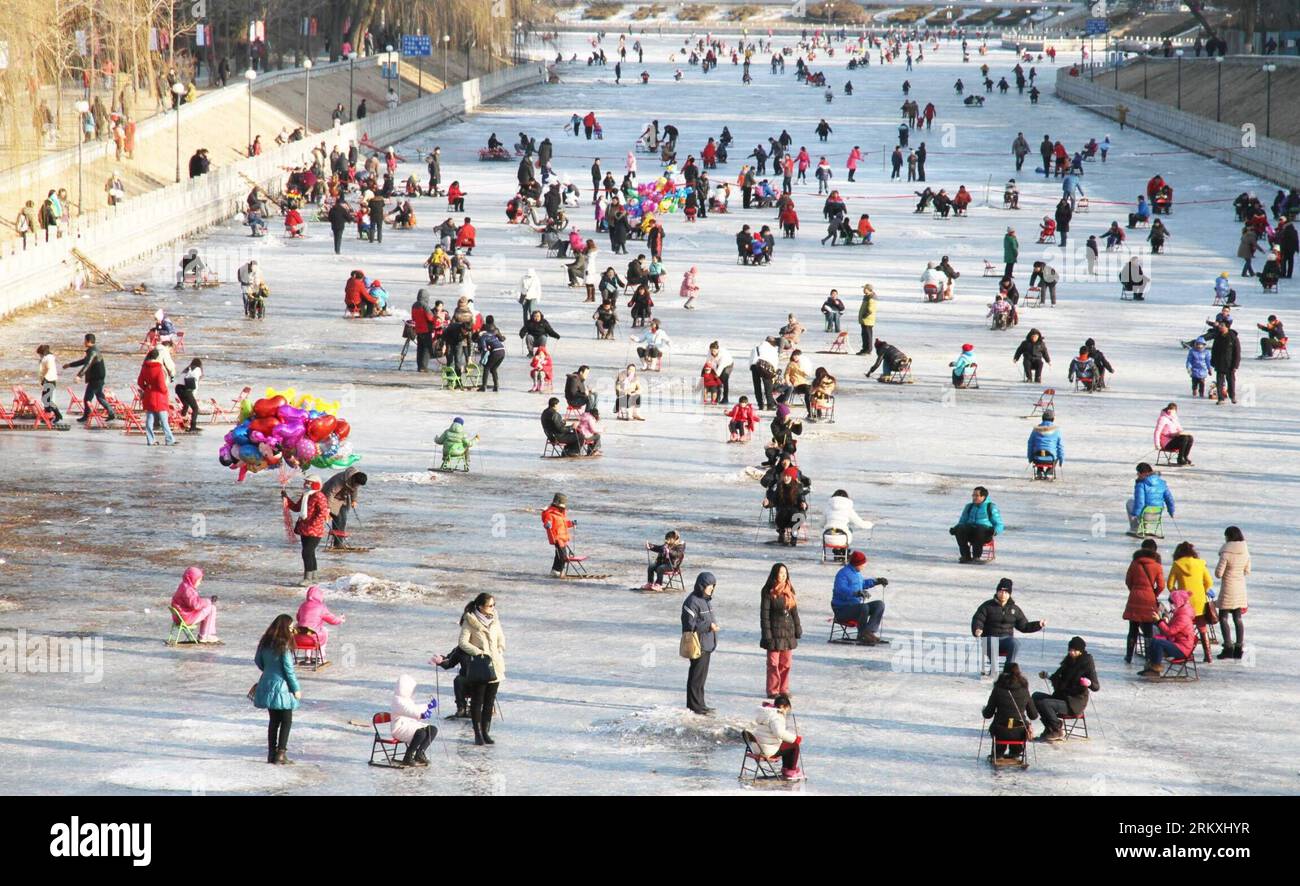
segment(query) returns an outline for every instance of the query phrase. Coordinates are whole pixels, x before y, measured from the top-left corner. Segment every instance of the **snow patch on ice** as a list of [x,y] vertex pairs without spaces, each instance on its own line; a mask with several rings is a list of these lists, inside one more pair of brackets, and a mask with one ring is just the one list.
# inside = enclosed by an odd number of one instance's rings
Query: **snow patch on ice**
[[5,597],[7,598],[0,598],[0,612],[5,612],[17,610],[21,608],[21,606],[15,599]]
[[657,705],[649,710],[634,712],[623,718],[595,722],[590,730],[595,734],[613,736],[625,741],[651,740],[681,746],[714,745],[739,741],[743,726],[712,718],[698,715],[684,709]]
[[289,343],[271,346],[270,350],[306,351],[315,349],[318,346],[313,343],[304,342],[300,343]]
[[363,573],[356,573],[340,578],[325,586],[334,592],[386,601],[417,600],[445,594],[445,591],[437,586],[376,578]]
[[750,466],[735,472],[713,474],[707,475],[700,480],[705,484],[728,483],[748,483],[760,480],[765,472],[761,469]]
[[948,479],[938,475],[924,472],[890,472],[875,482],[904,485],[932,485],[948,483]]
[[441,482],[439,476],[432,472],[394,472],[390,473],[370,474],[370,479],[379,482],[407,483],[425,485]]
[[168,791],[189,793],[239,792],[254,791],[261,793],[297,785],[307,773],[302,767],[268,766],[264,759],[199,759],[187,758],[182,766],[174,759],[132,765],[114,770],[104,778],[108,783],[127,788],[146,791]]

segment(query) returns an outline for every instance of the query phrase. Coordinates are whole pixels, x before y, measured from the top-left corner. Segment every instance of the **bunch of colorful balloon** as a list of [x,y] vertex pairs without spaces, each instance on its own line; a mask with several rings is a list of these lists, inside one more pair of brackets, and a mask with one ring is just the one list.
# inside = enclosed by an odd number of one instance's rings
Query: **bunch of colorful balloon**
[[311,395],[297,395],[293,389],[282,391],[267,388],[265,397],[257,400],[246,399],[240,404],[240,423],[226,435],[218,457],[222,464],[239,471],[239,482],[250,472],[254,473],[283,464],[305,470],[308,466],[320,468],[346,468],[360,459],[347,440],[351,430],[348,422],[337,416],[339,403],[323,401]]
[[628,207],[629,216],[636,218],[657,212],[673,213],[684,204],[686,196],[692,192],[693,188],[678,184],[666,177],[660,177],[655,181],[638,184],[638,200],[630,201]]

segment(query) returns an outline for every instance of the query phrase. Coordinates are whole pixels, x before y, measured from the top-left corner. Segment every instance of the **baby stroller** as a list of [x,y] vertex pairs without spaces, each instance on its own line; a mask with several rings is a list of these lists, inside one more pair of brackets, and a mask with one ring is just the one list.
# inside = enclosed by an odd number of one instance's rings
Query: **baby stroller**
[[1044,244],[1055,243],[1056,228],[1057,228],[1055,220],[1050,217],[1044,216],[1041,226],[1037,243]]

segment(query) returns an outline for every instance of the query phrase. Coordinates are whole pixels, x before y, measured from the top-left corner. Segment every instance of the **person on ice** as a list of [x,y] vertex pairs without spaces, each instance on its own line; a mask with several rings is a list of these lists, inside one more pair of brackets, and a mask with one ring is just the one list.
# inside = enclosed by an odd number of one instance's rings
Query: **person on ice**
[[1008,659],[1004,668],[1016,663],[1020,641],[1014,636],[1015,632],[1032,633],[1043,630],[1047,625],[1046,620],[1030,621],[1011,597],[1012,579],[1003,577],[998,583],[994,597],[981,605],[974,614],[971,627],[973,636],[985,639],[987,655],[994,664],[998,656],[1003,655]]
[[335,548],[342,548],[346,546],[347,535],[346,530],[348,511],[353,510],[359,498],[360,487],[367,485],[368,475],[354,467],[349,467],[326,480],[321,490],[329,504],[331,524],[330,530],[331,546]]
[[321,587],[314,585],[307,589],[305,599],[298,609],[295,620],[300,627],[308,628],[316,634],[322,658],[326,660],[326,651],[329,635],[326,625],[342,625],[345,621],[345,616],[336,615],[330,611],[324,602],[324,592]]
[[1210,373],[1212,356],[1205,338],[1201,336],[1196,338],[1186,358],[1186,368],[1191,381],[1191,388],[1192,396],[1204,398],[1206,394],[1206,380]]
[[1062,716],[1078,717],[1086,710],[1092,692],[1101,691],[1093,658],[1086,650],[1086,643],[1083,638],[1076,636],[1069,640],[1067,654],[1056,671],[1049,678],[1045,671],[1039,671],[1039,677],[1048,680],[1053,688],[1052,693],[1034,692],[1031,699],[1042,717],[1045,730],[1040,739],[1047,742],[1059,742],[1065,739],[1064,727],[1061,721]]
[[1185,433],[1178,419],[1178,408],[1176,403],[1171,402],[1162,411],[1157,420],[1154,431],[1155,446],[1158,451],[1177,452],[1177,466],[1191,466],[1190,453],[1194,440],[1193,436]]
[[198,595],[198,588],[202,581],[204,573],[200,568],[193,566],[187,568],[178,587],[171,600],[171,606],[177,610],[186,624],[198,627],[198,643],[222,643],[216,634],[216,596],[206,599]]
[[556,493],[551,504],[542,512],[541,520],[546,532],[548,541],[555,550],[550,577],[563,578],[565,563],[570,551],[571,529],[576,526],[576,522],[567,518],[567,496],[562,493]]
[[1027,459],[1034,468],[1037,480],[1047,478],[1050,467],[1063,465],[1064,451],[1063,441],[1058,428],[1054,425],[1055,413],[1051,408],[1043,410],[1041,423],[1035,427],[1029,436],[1027,444]]
[[716,579],[712,573],[702,571],[697,577],[692,591],[683,602],[681,621],[683,637],[688,634],[695,634],[699,654],[690,659],[687,684],[687,706],[694,714],[707,715],[714,713],[714,709],[707,706],[704,693],[708,674],[710,656],[716,649],[719,627],[716,622],[712,602]]
[[1135,481],[1133,497],[1128,501],[1127,511],[1130,521],[1130,530],[1135,532],[1139,523],[1139,518],[1145,508],[1152,507],[1165,511],[1173,518],[1175,505],[1173,496],[1164,480],[1157,474],[1149,463],[1143,462],[1136,466],[1137,477]]
[[961,563],[972,563],[985,562],[977,556],[992,539],[1003,532],[1004,528],[999,509],[988,497],[988,490],[982,486],[978,486],[973,489],[971,503],[965,505],[957,524],[950,529],[950,534],[955,537],[959,548]]
[[1068,381],[1077,381],[1087,392],[1092,392],[1098,389],[1098,372],[1096,364],[1086,345],[1080,347],[1078,356],[1072,359],[1067,375]]
[[962,345],[961,353],[955,361],[949,365],[952,367],[952,383],[955,388],[968,387],[967,370],[974,370],[978,367],[974,357],[974,344],[967,343]]
[[1190,594],[1184,590],[1176,590],[1170,593],[1170,599],[1173,609],[1169,615],[1158,622],[1156,627],[1160,635],[1147,642],[1147,666],[1137,675],[1147,677],[1160,677],[1163,672],[1165,657],[1183,659],[1193,655],[1196,643],[1192,610],[1190,603]]
[[754,737],[760,752],[766,756],[780,755],[782,762],[781,777],[788,781],[802,780],[804,776],[799,764],[801,737],[787,725],[787,718],[792,707],[788,694],[782,693],[773,697],[771,703],[762,705],[750,730]]
[[468,438],[464,429],[464,420],[460,417],[455,417],[450,426],[435,438],[434,443],[442,447],[442,457],[440,469],[446,470],[455,459],[468,459],[469,451],[476,441],[478,437]]
[[[993,719],[988,731],[995,741],[1029,741],[1033,736],[1028,720],[1038,720],[1039,713],[1028,690],[1028,682],[1021,672],[1018,664],[1010,663],[994,683],[987,702],[981,713],[985,719]],[[1023,757],[1024,745],[1008,745],[1003,748],[1003,755],[1008,758]],[[996,743],[990,753],[990,759],[997,753]]]
[[268,711],[268,763],[285,765],[294,762],[287,758],[287,744],[292,725],[293,711],[299,707],[301,691],[294,667],[293,638],[293,619],[287,614],[280,614],[274,619],[260,639],[255,653],[254,662],[262,673],[252,692],[254,706]]
[[858,645],[874,646],[881,642],[878,635],[885,609],[884,601],[871,599],[870,589],[876,586],[887,587],[888,581],[885,577],[868,578],[864,576],[868,558],[862,551],[854,551],[849,555],[848,563],[837,572],[833,584],[832,607],[835,620],[840,623],[858,622]]
[[870,532],[875,524],[864,519],[856,512],[853,501],[846,490],[838,489],[833,494],[827,505],[824,515],[823,542],[829,541],[849,549],[853,543],[853,528],[862,529]]
[[309,586],[315,582],[317,568],[316,551],[325,533],[325,526],[329,513],[329,504],[322,490],[323,485],[318,476],[310,475],[303,478],[303,488],[300,498],[296,501],[290,498],[287,492],[282,490],[281,494],[290,511],[298,514],[293,530],[300,538],[304,574],[299,586]]
[[411,676],[404,674],[399,677],[394,695],[390,705],[391,721],[390,725],[392,737],[407,744],[401,766],[428,766],[430,762],[424,753],[438,732],[436,726],[428,722],[433,713],[436,702],[431,701],[428,705],[415,701],[412,697],[416,687],[416,680]]
[[1167,586],[1171,591],[1184,590],[1190,594],[1189,602],[1196,630],[1203,648],[1203,663],[1211,663],[1209,647],[1214,634],[1213,625],[1209,622],[1207,612],[1209,606],[1216,596],[1213,590],[1213,577],[1207,565],[1190,542],[1183,542],[1176,546],[1173,556],[1173,563],[1168,573]]
[[654,561],[647,566],[647,580],[641,589],[656,591],[663,590],[665,574],[680,570],[684,558],[684,544],[679,534],[674,530],[669,530],[665,535],[663,544],[657,545],[647,541],[644,548],[657,554]]

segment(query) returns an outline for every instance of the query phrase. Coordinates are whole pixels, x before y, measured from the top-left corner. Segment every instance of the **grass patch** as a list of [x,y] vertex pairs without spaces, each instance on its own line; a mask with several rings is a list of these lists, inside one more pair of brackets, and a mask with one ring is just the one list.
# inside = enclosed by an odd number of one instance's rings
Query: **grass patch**
[[596,2],[589,5],[583,14],[583,18],[589,20],[606,20],[611,18],[619,13],[623,7],[623,3],[619,2]]
[[643,21],[647,19],[661,17],[666,13],[667,9],[665,6],[658,4],[652,4],[647,6],[641,6],[636,9],[631,16],[633,20],[639,21]]
[[831,22],[841,24],[860,24],[865,23],[870,19],[867,11],[855,3],[840,1],[832,4],[825,2],[813,3],[808,6],[804,17],[807,21],[826,23],[829,11]]
[[746,21],[758,15],[762,12],[762,7],[747,4],[732,9],[730,13],[730,19],[734,21]]
[[887,18],[890,23],[906,25],[913,24],[932,12],[932,7],[926,6],[910,6],[899,12],[892,14]]
[[681,7],[677,15],[678,20],[695,22],[702,21],[711,16],[716,8],[711,5],[703,4],[692,4]]

